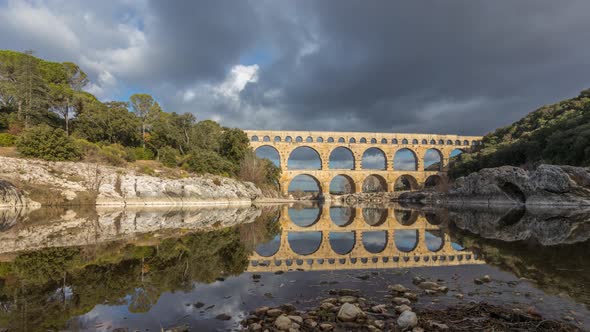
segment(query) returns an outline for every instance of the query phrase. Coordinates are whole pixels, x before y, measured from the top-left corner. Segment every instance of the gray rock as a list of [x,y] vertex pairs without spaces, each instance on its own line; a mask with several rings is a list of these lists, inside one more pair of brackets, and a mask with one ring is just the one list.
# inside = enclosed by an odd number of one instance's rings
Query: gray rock
[[398,305],[403,305],[401,304],[410,305],[411,303],[411,301],[405,298],[401,297],[396,297],[392,299],[392,302]]
[[354,296],[343,296],[338,299],[338,301],[341,303],[356,303],[358,300],[358,298]]
[[283,314],[283,311],[279,309],[274,308],[266,311],[266,314],[271,317],[277,317]]
[[409,291],[409,289],[404,286],[400,284],[397,284],[393,285],[389,285],[388,288],[391,291],[399,293],[404,293]]
[[292,322],[288,317],[284,315],[279,315],[281,316],[278,316],[274,323],[275,327],[280,330],[283,331],[288,331],[292,326]]
[[356,320],[356,319],[360,317],[364,317],[364,314],[362,310],[353,304],[348,303],[344,303],[338,312],[337,317],[340,321],[347,322],[352,322]]
[[397,325],[403,330],[410,329],[416,326],[418,322],[418,319],[415,313],[411,311],[404,311],[399,316],[397,321]]
[[395,307],[396,312],[401,313],[407,311],[411,311],[412,309],[412,308],[405,304],[400,305]]

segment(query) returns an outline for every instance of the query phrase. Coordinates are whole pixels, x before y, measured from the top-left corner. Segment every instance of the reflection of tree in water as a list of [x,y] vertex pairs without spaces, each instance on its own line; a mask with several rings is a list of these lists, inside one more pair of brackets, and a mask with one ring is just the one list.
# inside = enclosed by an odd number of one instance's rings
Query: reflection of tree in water
[[369,193],[374,192],[382,192],[387,191],[386,187],[383,183],[377,176],[371,175],[366,178],[366,179],[363,183],[362,191],[365,192]]
[[411,210],[405,210],[396,209],[394,212],[396,220],[402,225],[407,226],[412,225],[416,220],[418,215],[415,211]]
[[387,209],[373,208],[363,208],[362,210],[364,219],[366,223],[372,226],[376,226],[379,225],[385,221],[387,216]]
[[[146,312],[156,302],[162,292],[193,289],[193,282],[211,283],[220,276],[237,275],[245,271],[250,253],[257,241],[270,239],[280,231],[275,213],[265,213],[253,224],[219,230],[189,234],[178,238],[165,239],[154,245],[136,245],[119,242],[90,247],[51,248],[20,254],[11,262],[0,262],[0,302],[11,303],[7,311],[0,313],[0,318],[9,329],[20,331],[26,327],[30,331],[63,329],[70,318],[88,312],[98,304],[127,304],[130,312]],[[73,294],[67,298],[55,295],[66,288]]]

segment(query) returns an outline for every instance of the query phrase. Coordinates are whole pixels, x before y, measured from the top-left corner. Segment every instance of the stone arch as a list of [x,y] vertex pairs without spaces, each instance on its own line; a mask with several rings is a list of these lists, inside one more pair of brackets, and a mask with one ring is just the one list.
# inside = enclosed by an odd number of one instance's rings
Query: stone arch
[[437,175],[431,175],[425,180],[424,187],[426,189],[438,190],[442,190],[445,183],[443,178],[441,176]]
[[392,140],[392,144],[398,144],[398,140],[395,138],[393,139]]
[[291,136],[286,136],[285,138],[285,142],[292,142],[293,141]]
[[[312,148],[308,146],[300,146],[291,151],[288,158],[288,169],[296,169],[294,170],[302,169],[321,170],[321,158],[319,152]],[[307,165],[303,165],[303,163],[307,163]]]
[[346,143],[345,138],[341,137],[338,139],[338,143],[345,143],[345,141]]
[[438,145],[444,145],[444,140],[443,139],[439,139],[438,141]]
[[322,215],[322,210],[320,206],[314,205],[305,205],[297,203],[289,207],[287,212],[290,222],[300,227],[309,227],[317,223],[321,219]]
[[419,144],[418,141],[418,139],[413,139],[412,142],[412,144]]
[[426,247],[426,249],[432,252],[437,252],[441,250],[444,246],[444,233],[442,230],[438,229],[439,230],[425,230],[424,239]]
[[464,140],[463,143],[463,145],[468,146],[469,145],[469,141],[468,140]]
[[354,169],[355,159],[353,152],[349,148],[345,147],[335,147],[331,152],[329,156],[328,169]]
[[274,138],[274,142],[281,142],[281,137],[279,136],[275,136]]
[[323,137],[318,137],[316,140],[316,142],[321,143],[325,142],[324,141]]
[[441,171],[443,167],[442,163],[443,159],[443,156],[441,151],[437,149],[433,148],[429,148],[431,149],[426,150],[424,154],[423,159],[424,170],[427,171]]
[[313,143],[313,138],[310,136],[309,135],[306,139],[306,142],[309,143]]
[[364,249],[370,253],[376,254],[383,252],[387,248],[388,238],[388,231],[366,231],[362,233],[362,242]]
[[394,170],[398,170],[415,171],[417,170],[418,160],[416,154],[413,150],[407,148],[403,148],[396,151],[393,162],[394,162]]
[[436,141],[433,139],[431,139],[429,143],[429,144],[434,145],[436,145]]
[[449,139],[446,141],[446,145],[453,145],[453,141]]
[[365,137],[361,137],[360,141],[358,142],[360,143],[364,143],[362,144],[367,143],[367,139]]
[[387,220],[388,214],[388,210],[384,208],[374,208],[371,207],[367,208],[362,208],[362,212],[365,223],[371,226],[379,226],[383,224]]
[[349,139],[349,143],[356,143],[356,139],[353,137]]
[[330,246],[333,252],[340,255],[344,255],[349,254],[353,250],[356,243],[356,233],[352,231],[350,232],[329,232],[329,238]]
[[455,146],[456,145],[460,146],[461,145],[461,141],[460,140],[456,140],[455,142]]
[[295,197],[307,197],[312,196],[312,198],[318,198],[322,194],[322,190],[320,182],[313,176],[308,174],[300,174],[293,178],[290,182],[287,189],[288,192]]
[[263,137],[263,142],[269,142],[271,141],[270,136],[267,135]]
[[404,174],[404,175],[399,176],[396,180],[394,184],[393,190],[396,191],[408,191],[415,190],[419,189],[420,186],[419,186],[418,182],[413,176]]
[[254,142],[258,142],[259,140],[258,136],[255,135],[251,137],[251,141]]
[[334,143],[334,138],[333,137],[329,137],[327,140],[328,143]]
[[364,192],[386,192],[388,191],[386,179],[379,175],[375,174],[371,174],[365,178],[362,184],[361,191]]
[[417,220],[419,213],[415,210],[395,209],[394,211],[394,215],[396,220],[400,225],[405,226],[410,226],[414,224]]
[[281,167],[281,160],[279,151],[273,146],[269,145],[262,145],[255,149],[255,155],[259,158],[263,159],[267,159],[274,163],[277,167]]
[[404,138],[403,140],[402,138],[402,144],[407,145],[408,144],[408,140]]
[[422,144],[428,144],[428,141],[426,139],[422,139]]
[[387,144],[387,139],[386,138],[382,138],[380,142],[382,144]]
[[303,142],[303,138],[301,136],[297,136],[295,140],[297,142]]
[[312,232],[289,232],[287,235],[287,239],[289,246],[294,253],[305,256],[310,255],[314,253],[320,248],[322,241],[322,231],[314,231]]
[[379,148],[372,147],[365,150],[362,157],[362,169],[386,170],[387,166],[387,158],[385,152]]
[[345,194],[350,194],[356,192],[356,185],[354,181],[350,176],[343,174],[338,174],[331,180],[330,185],[330,194],[336,194],[334,195]]
[[330,216],[332,223],[340,227],[344,227],[348,226],[353,223],[356,216],[356,212],[355,208],[347,206],[331,206],[329,212],[330,210]]
[[370,142],[373,144],[376,144],[377,143],[377,139],[373,138],[372,138]]
[[398,230],[400,229],[394,231],[394,242],[397,249],[403,252],[410,252],[416,249],[418,245],[419,238],[419,234],[418,230]]

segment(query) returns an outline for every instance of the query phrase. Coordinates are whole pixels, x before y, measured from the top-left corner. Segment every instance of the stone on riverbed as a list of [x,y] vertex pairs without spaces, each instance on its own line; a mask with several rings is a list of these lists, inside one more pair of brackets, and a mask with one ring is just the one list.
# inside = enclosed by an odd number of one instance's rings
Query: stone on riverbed
[[353,304],[349,303],[344,303],[341,307],[339,311],[337,316],[340,321],[347,322],[352,322],[356,320],[357,318],[364,317],[364,312],[358,307]]
[[403,330],[409,329],[414,327],[417,325],[418,321],[417,317],[415,313],[411,311],[405,311],[400,314],[400,315],[397,321],[398,326]]

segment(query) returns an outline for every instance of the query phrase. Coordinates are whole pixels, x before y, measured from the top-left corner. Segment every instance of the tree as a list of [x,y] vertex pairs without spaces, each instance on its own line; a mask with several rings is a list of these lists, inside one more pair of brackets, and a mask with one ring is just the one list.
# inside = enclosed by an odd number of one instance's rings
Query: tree
[[245,132],[240,129],[236,128],[225,128],[221,136],[220,143],[220,154],[238,166],[250,149],[249,144],[249,140]]
[[47,85],[39,70],[37,59],[32,56],[33,51],[25,51],[24,56],[18,62],[15,89],[15,94],[18,101],[18,109],[19,119],[24,120],[25,128],[28,128],[32,121],[40,118],[41,114],[47,109],[47,96],[48,90]]
[[72,139],[60,128],[52,128],[47,125],[39,125],[27,129],[18,139],[16,143],[17,151],[24,156],[38,158],[53,161],[68,161],[79,160],[82,156],[81,151]]
[[130,98],[132,108],[136,115],[141,121],[141,131],[142,145],[145,149],[146,141],[146,132],[151,121],[157,115],[162,111],[159,105],[153,98],[153,97],[147,94],[133,94]]
[[140,125],[140,121],[134,114],[129,112],[127,108],[127,103],[123,102],[114,102],[100,103],[84,103],[84,109],[75,120],[76,136],[87,139],[92,142],[101,142],[111,144],[120,144],[126,146],[136,146],[141,142],[137,129]]

